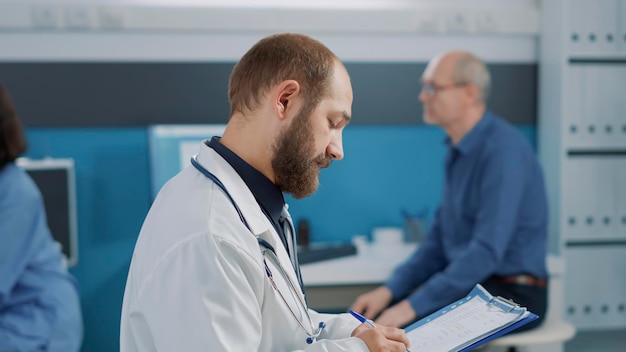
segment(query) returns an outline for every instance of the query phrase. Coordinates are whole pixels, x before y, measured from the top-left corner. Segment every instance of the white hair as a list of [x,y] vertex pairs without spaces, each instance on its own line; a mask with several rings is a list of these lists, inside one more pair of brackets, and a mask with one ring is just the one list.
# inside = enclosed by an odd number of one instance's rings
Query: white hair
[[458,83],[464,83],[473,84],[477,86],[479,92],[478,101],[485,104],[489,96],[491,85],[491,79],[490,74],[485,64],[473,54],[468,52],[460,52],[457,58],[453,72],[453,79]]

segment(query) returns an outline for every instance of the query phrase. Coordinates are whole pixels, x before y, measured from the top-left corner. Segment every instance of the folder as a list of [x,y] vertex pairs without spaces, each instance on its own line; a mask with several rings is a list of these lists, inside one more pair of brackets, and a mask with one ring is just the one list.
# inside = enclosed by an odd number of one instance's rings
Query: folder
[[454,352],[469,351],[492,340],[535,320],[538,316],[510,300],[498,296],[494,297],[478,283],[467,296],[433,313],[409,326],[405,330],[410,341],[412,352],[426,351],[431,352],[445,352],[450,351]]

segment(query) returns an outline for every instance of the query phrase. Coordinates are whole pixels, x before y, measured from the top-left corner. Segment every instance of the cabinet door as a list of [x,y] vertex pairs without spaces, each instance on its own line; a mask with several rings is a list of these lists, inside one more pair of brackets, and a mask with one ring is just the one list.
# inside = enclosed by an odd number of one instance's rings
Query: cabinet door
[[619,8],[618,17],[618,28],[619,28],[617,41],[618,39],[619,45],[618,45],[621,54],[626,54],[626,0],[621,0],[619,4],[618,3]]
[[619,49],[618,26],[618,16],[620,15],[618,10],[621,6],[620,0],[572,0],[568,2],[569,6],[568,11],[568,28],[570,48],[570,53],[575,56],[578,55],[592,55],[613,54],[617,53]]
[[621,148],[626,146],[626,87],[626,63],[614,62],[613,63],[575,64],[570,65],[566,72],[568,81],[566,91],[567,102],[566,107],[566,115],[563,126],[566,146],[571,147],[598,148]]
[[626,130],[623,129],[626,124],[625,114],[626,116],[626,92],[626,64],[617,63],[607,64],[589,65],[589,71],[586,77],[586,86],[589,102],[586,104],[587,114],[591,115],[595,123],[595,133],[591,138],[591,146],[615,148],[620,148],[624,146],[626,141]]
[[617,169],[616,178],[614,181],[617,196],[615,209],[616,209],[615,215],[616,221],[616,229],[618,236],[622,239],[626,240],[626,155],[617,163]]
[[584,64],[581,68],[584,72],[583,100],[585,100],[583,112],[585,121],[585,138],[584,143],[586,147],[602,147],[605,140],[603,139],[604,131],[603,127],[605,124],[606,114],[604,101],[606,96],[603,84],[605,83],[599,76],[599,66]]
[[568,29],[565,33],[569,33],[569,50],[571,55],[582,54],[589,50],[587,47],[588,43],[587,37],[589,30],[589,25],[585,14],[586,0],[570,0],[568,3],[567,15],[566,20]]
[[586,219],[589,215],[584,206],[583,200],[590,197],[587,185],[588,181],[585,173],[583,173],[584,165],[578,159],[569,159],[563,164],[562,181],[562,187],[563,201],[561,205],[562,213],[562,234],[564,242],[577,239],[584,239],[586,232]]
[[600,54],[614,54],[618,52],[619,45],[618,36],[618,6],[619,0],[594,0],[592,1],[588,1],[589,19],[592,26],[589,34],[596,33],[596,41],[590,43],[593,47],[594,43],[596,47],[592,48],[593,52],[597,52]]
[[567,83],[565,86],[565,94],[567,103],[564,110],[565,112],[563,120],[562,128],[564,128],[564,141],[566,147],[575,147],[584,146],[587,140],[588,129],[588,125],[585,118],[586,112],[586,100],[585,91],[586,93],[585,69],[585,65],[570,65],[567,69]]
[[577,156],[568,158],[565,163],[563,209],[563,218],[562,222],[566,242],[605,241],[615,239],[617,235],[616,231],[615,206],[616,193],[615,184],[617,166],[615,157]]
[[608,245],[593,247],[570,247],[566,249],[565,289],[566,313],[566,318],[580,329],[595,328],[614,328],[626,326],[626,277],[623,273],[623,263],[626,256],[626,245]]

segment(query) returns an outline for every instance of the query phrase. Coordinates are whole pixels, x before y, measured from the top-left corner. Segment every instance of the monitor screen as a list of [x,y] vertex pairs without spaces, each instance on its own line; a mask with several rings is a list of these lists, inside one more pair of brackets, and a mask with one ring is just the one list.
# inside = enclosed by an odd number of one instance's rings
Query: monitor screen
[[154,199],[160,189],[170,178],[174,176],[186,166],[190,164],[190,158],[199,151],[200,144],[203,140],[208,139],[214,136],[221,136],[225,129],[226,125],[218,124],[207,124],[205,125],[154,125],[149,127],[149,144],[150,160],[151,186],[152,199]]
[[74,164],[73,159],[42,159],[38,160],[23,158],[19,158],[16,163],[28,173],[37,185],[42,195],[48,224],[53,237],[62,247],[62,251],[66,258],[68,266],[75,266],[78,260],[76,206]]

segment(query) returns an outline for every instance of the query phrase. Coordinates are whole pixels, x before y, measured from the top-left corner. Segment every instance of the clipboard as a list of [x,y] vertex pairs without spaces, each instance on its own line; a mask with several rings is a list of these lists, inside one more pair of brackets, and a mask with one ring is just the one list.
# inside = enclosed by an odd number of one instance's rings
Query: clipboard
[[538,316],[512,301],[505,298],[493,296],[478,283],[467,296],[435,312],[411,325],[405,329],[411,343],[411,352],[427,351],[431,352],[444,351],[462,352],[471,350],[535,320]]
[[527,317],[512,324],[507,327],[496,332],[488,336],[481,340],[477,341],[464,349],[460,350],[460,352],[464,352],[469,351],[486,343],[502,336],[512,331],[537,319],[538,319],[538,315],[530,312]]

